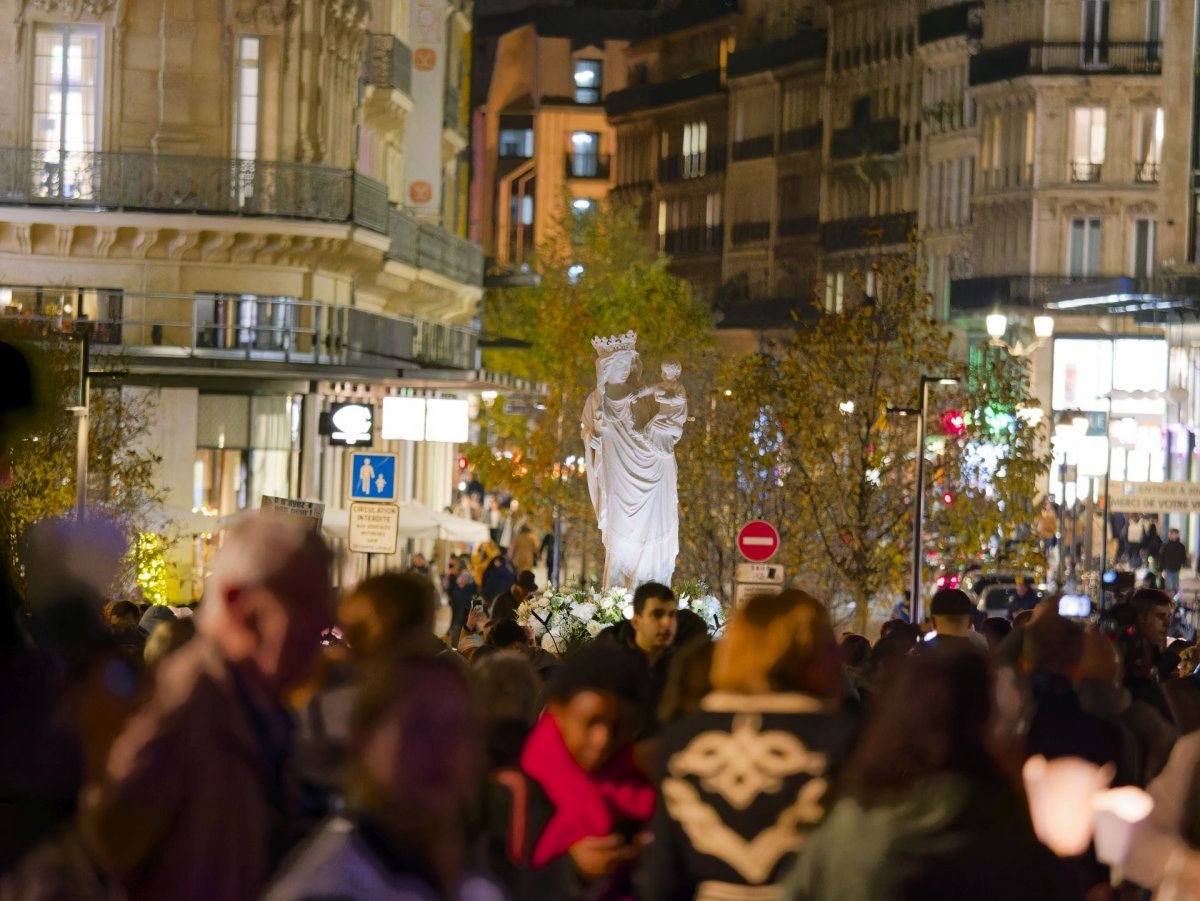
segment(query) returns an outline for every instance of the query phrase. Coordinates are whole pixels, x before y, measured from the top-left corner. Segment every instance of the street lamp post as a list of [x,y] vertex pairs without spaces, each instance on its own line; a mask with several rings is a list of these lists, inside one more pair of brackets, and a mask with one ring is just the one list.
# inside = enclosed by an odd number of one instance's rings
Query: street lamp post
[[930,384],[952,385],[958,382],[956,378],[922,375],[920,379],[921,404],[918,418],[917,471],[913,535],[913,551],[911,597],[911,614],[913,624],[921,623],[921,599],[923,527],[926,420],[929,398],[929,388]]

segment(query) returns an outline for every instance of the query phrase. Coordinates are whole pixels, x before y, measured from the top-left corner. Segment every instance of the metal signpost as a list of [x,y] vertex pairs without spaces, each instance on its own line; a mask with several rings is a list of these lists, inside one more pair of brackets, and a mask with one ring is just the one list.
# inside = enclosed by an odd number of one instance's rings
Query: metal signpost
[[739,552],[750,562],[737,565],[735,573],[734,606],[739,607],[752,598],[781,591],[784,579],[783,567],[765,563],[777,552],[780,542],[778,531],[771,524],[761,520],[755,520],[745,524],[738,533],[737,542]]

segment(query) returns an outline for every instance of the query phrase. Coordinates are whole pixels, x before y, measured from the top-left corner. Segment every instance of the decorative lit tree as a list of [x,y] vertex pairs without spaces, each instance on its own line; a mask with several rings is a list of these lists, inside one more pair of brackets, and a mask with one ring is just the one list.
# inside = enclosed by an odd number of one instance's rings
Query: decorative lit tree
[[1032,573],[1044,564],[1034,528],[1036,495],[1051,463],[1044,412],[1028,392],[1028,360],[985,345],[973,354],[964,389],[953,401],[957,419],[943,425],[940,436],[933,440],[941,462],[935,470],[931,490],[935,502],[930,510],[929,530],[947,568],[956,571],[969,564],[992,568],[1000,564],[1019,572]]
[[[33,365],[40,392],[39,407],[31,432],[11,450],[12,483],[0,493],[0,543],[18,579],[24,576],[21,538],[28,526],[38,521],[70,514],[75,504],[76,441],[77,425],[70,408],[77,404],[80,373],[79,344],[64,335],[32,325],[18,324],[0,328],[0,338],[21,348]],[[137,544],[138,529],[151,505],[162,499],[152,480],[160,459],[144,450],[139,443],[147,432],[153,410],[144,401],[132,400],[115,387],[93,388],[90,394],[88,458],[89,511],[113,518],[124,530],[129,551],[121,574],[124,589],[137,583],[140,556]]]

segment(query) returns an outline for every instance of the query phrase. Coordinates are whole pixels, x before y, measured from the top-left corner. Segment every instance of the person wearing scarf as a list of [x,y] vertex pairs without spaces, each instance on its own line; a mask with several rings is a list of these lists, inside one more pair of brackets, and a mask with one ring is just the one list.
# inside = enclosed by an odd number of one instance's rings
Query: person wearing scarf
[[523,746],[518,767],[498,770],[492,775],[487,798],[488,833],[494,870],[517,899],[562,899],[566,901],[621,901],[634,897],[630,876],[649,839],[646,829],[655,811],[656,793],[652,784],[634,763],[631,740],[637,729],[636,714],[645,687],[638,663],[628,648],[593,642],[566,659],[549,684],[547,707]]

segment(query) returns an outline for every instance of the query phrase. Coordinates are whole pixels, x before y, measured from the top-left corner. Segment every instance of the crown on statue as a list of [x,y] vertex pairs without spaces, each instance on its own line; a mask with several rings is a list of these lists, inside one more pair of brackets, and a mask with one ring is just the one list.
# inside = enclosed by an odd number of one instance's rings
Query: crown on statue
[[636,349],[637,333],[631,330],[622,335],[607,337],[593,337],[591,344],[600,358],[606,357],[620,351],[631,351]]

